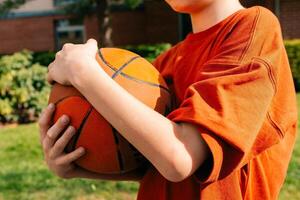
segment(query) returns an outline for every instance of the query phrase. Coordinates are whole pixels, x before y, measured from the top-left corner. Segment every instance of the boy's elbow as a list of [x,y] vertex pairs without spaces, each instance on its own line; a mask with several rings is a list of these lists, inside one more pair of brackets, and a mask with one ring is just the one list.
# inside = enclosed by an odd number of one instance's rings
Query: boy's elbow
[[170,172],[169,172],[163,176],[169,181],[172,182],[180,182],[184,180],[189,177],[189,176],[183,173],[178,172],[174,170],[171,171],[170,169]]
[[190,176],[192,172],[192,166],[191,161],[185,161],[188,159],[184,159],[183,158],[179,159],[174,159],[174,160],[164,171],[166,172],[162,174],[168,181],[173,182],[180,182],[184,180]]

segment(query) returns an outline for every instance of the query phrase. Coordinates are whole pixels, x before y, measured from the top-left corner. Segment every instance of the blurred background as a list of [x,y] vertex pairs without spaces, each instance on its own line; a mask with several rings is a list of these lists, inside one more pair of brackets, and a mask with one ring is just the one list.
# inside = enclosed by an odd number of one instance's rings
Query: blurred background
[[[45,80],[48,64],[54,59],[56,51],[60,50],[64,43],[82,43],[91,38],[97,39],[101,46],[115,46],[131,50],[152,61],[161,53],[183,39],[191,30],[189,16],[175,13],[163,0],[8,0],[0,0],[0,200],[21,199],[61,199],[92,200],[96,199],[105,200],[130,200],[135,199],[138,188],[138,184],[134,182],[118,182],[85,180],[81,179],[63,180],[52,175],[44,164],[38,136],[38,130],[36,122],[41,111],[47,104],[50,87]],[[282,31],[294,79],[296,91],[300,91],[300,0],[241,0],[242,4],[247,7],[261,5],[271,10],[279,19],[282,27]],[[300,142],[298,138],[286,180],[279,198],[294,200],[300,199]],[[300,106],[300,94],[297,93],[298,107]]]

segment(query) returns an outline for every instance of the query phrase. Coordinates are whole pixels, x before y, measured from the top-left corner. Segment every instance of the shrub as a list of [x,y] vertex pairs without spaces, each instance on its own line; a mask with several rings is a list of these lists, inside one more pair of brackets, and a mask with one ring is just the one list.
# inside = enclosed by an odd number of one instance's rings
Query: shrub
[[47,66],[55,59],[55,52],[54,52],[48,51],[50,52],[39,52],[33,53],[33,58],[32,62],[35,63],[39,63],[40,65]]
[[162,43],[160,44],[153,44],[149,45],[145,44],[139,45],[133,45],[125,46],[124,48],[131,51],[136,53],[145,58],[151,62],[159,55],[163,52],[171,48],[171,44],[167,43]]
[[0,122],[5,123],[17,122],[21,123],[35,121],[43,108],[47,105],[47,101],[50,90],[50,88],[46,80],[47,67],[33,62],[32,52],[26,51],[19,52],[12,55],[2,56],[0,59]]
[[300,91],[300,40],[287,40],[289,41],[285,41],[285,45],[289,59],[290,64],[295,84],[296,90],[299,91]]
[[[50,87],[46,80],[47,66],[55,59],[55,52],[43,52],[35,53],[25,50],[24,51],[18,52],[12,55],[4,55],[0,57],[0,122],[3,123],[14,123],[12,122],[24,123],[37,120],[38,116],[41,111],[47,104],[48,97],[50,92]],[[172,46],[169,44],[156,44],[154,45],[144,45],[130,46],[124,47],[127,49],[137,53],[151,61],[152,61],[161,53]]]

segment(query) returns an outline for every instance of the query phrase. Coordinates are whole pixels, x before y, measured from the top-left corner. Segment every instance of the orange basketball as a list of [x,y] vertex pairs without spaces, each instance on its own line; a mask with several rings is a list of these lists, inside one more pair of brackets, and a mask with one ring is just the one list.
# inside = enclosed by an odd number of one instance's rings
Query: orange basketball
[[[56,109],[53,120],[55,122],[64,114],[68,115],[71,120],[70,124],[76,128],[77,132],[68,145],[65,151],[69,152],[81,146],[86,149],[86,153],[83,157],[76,161],[76,164],[85,169],[102,174],[111,175],[125,175],[133,172],[138,169],[145,167],[147,162],[145,158],[102,117],[85,98],[82,94],[73,87],[61,85],[57,83],[53,85],[49,99],[49,103],[56,103]],[[134,53],[126,50],[114,48],[101,48],[98,52],[96,58],[99,64],[109,76],[130,93],[149,107],[162,114],[166,114],[170,108],[170,93],[165,82],[159,73],[148,61]]]

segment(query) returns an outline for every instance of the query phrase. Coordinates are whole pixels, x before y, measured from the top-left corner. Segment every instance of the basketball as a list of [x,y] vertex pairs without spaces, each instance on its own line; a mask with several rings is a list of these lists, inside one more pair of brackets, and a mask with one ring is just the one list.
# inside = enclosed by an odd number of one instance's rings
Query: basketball
[[[147,160],[107,121],[93,107],[77,89],[71,86],[65,86],[55,83],[52,87],[49,99],[49,103],[55,103],[56,109],[53,118],[53,124],[64,114],[70,116],[70,125],[76,128],[76,133],[67,146],[65,151],[70,152],[79,147],[84,147],[86,150],[86,154],[75,162],[79,166],[87,170],[101,174],[112,175],[125,175],[147,166]],[[100,48],[95,58],[99,64],[108,75],[122,87],[139,100],[154,110],[164,115],[168,113],[171,107],[171,96],[167,85],[160,74],[153,65],[145,59],[134,53],[126,50],[115,48]]]

